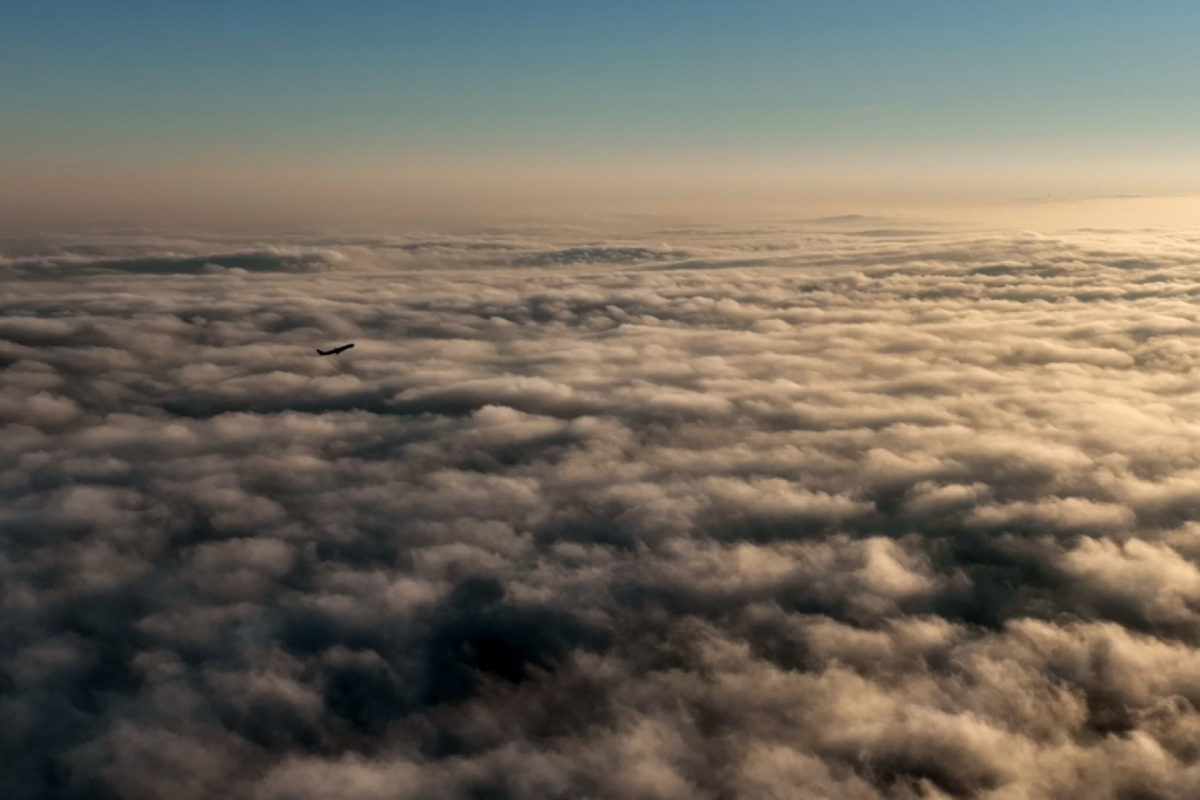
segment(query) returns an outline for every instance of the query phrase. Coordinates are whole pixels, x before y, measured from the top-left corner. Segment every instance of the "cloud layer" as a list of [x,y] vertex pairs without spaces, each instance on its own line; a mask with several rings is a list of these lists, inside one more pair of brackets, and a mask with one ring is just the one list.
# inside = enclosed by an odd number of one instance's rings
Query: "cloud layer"
[[[269,242],[116,236],[3,242],[0,332],[0,745],[3,797],[246,798],[257,800],[425,798],[1188,798],[1200,795],[1200,345],[1200,240],[1158,232],[1082,231],[1060,237],[830,229],[670,229],[619,242],[533,231],[443,237]],[[312,351],[345,340],[358,346],[335,360]]]

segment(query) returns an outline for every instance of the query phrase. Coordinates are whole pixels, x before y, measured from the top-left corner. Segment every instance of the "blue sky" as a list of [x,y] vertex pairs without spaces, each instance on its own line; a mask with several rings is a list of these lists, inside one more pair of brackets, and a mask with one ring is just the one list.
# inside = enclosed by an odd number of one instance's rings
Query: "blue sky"
[[0,100],[5,137],[24,142],[192,144],[323,143],[372,146],[527,147],[786,147],[811,143],[938,143],[948,141],[1129,140],[1191,135],[1200,121],[1200,59],[1195,52],[1200,6],[1194,3],[1038,2],[822,2],[361,2],[341,4],[305,2],[10,2],[0,12]]
[[652,159],[667,152],[728,163],[893,153],[931,157],[951,151],[985,161],[994,154],[1088,152],[1127,161],[1194,146],[1200,129],[1199,4],[1192,2],[889,0],[561,2],[308,2],[160,2],[7,0],[0,9],[0,155],[27,159],[30,153],[102,159],[112,152],[259,151],[500,157],[510,154]]

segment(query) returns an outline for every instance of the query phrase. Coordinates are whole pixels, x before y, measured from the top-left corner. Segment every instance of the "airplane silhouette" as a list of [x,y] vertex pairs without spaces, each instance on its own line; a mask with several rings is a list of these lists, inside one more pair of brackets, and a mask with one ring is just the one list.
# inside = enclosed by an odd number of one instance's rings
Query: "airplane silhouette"
[[354,347],[354,343],[350,343],[324,351],[317,349],[317,354],[321,356],[335,355]]

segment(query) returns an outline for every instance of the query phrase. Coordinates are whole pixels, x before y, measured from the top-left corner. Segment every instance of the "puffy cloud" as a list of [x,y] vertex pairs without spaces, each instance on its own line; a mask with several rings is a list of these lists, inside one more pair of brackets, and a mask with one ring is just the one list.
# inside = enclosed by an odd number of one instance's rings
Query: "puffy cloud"
[[[0,241],[0,597],[0,796],[11,797],[467,798],[472,797],[1068,798],[1193,797],[1200,793],[1200,478],[1196,238],[1163,232],[977,235],[887,228],[869,219],[740,230],[695,227],[650,231],[619,241],[536,228],[451,236],[235,240],[119,234]],[[313,348],[353,339],[355,350],[318,359]]]

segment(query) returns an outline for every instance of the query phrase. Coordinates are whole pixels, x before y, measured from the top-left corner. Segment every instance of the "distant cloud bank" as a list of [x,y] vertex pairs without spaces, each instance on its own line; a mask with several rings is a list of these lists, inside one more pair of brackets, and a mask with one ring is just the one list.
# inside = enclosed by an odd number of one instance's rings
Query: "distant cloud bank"
[[[899,228],[871,219],[860,230],[676,228],[619,240],[529,230],[453,236],[264,241],[118,235],[0,240],[0,796],[7,798],[252,798],[256,800],[515,798],[1196,798],[1200,789],[1200,237],[1148,232],[965,235]],[[319,359],[313,349],[354,340],[355,350]]]

